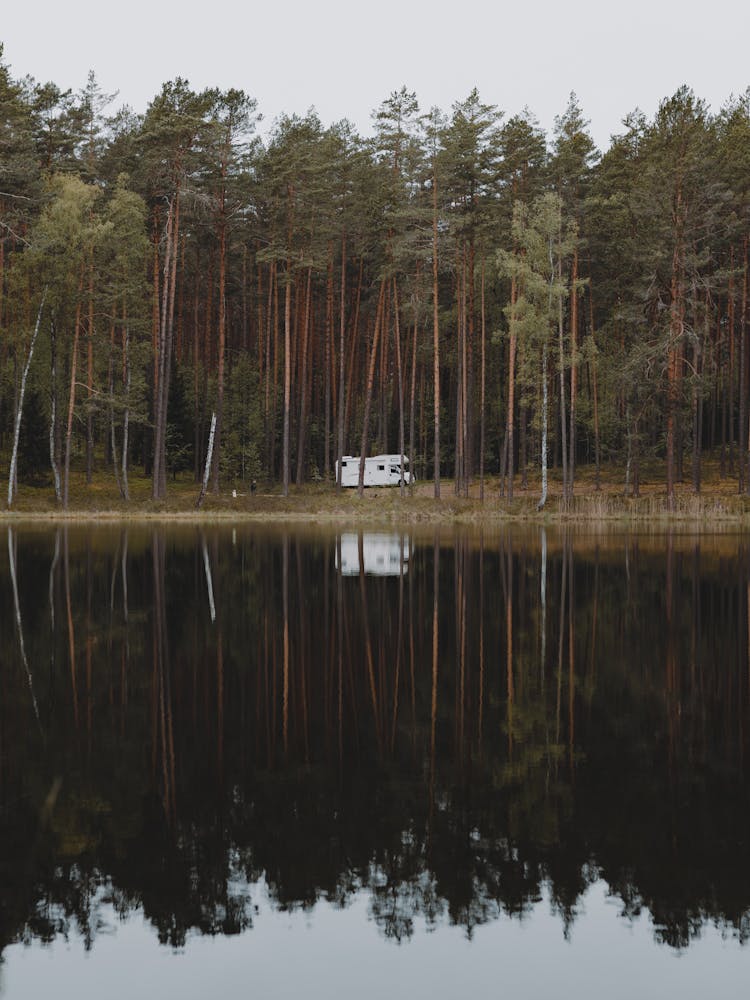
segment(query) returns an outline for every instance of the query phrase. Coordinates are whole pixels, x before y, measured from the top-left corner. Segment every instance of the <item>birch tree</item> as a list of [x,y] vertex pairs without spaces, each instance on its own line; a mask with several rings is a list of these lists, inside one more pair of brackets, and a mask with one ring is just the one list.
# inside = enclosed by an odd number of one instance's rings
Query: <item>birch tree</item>
[[522,202],[515,205],[513,216],[513,242],[517,249],[515,254],[502,250],[496,255],[500,274],[514,280],[519,291],[516,301],[506,306],[506,314],[515,327],[517,337],[523,345],[523,365],[518,373],[524,395],[534,403],[540,435],[540,468],[542,488],[538,506],[541,510],[547,502],[549,387],[550,357],[558,327],[560,309],[569,292],[564,265],[575,243],[576,233],[574,224],[564,221],[561,200],[558,195],[548,192],[538,197],[528,209]]

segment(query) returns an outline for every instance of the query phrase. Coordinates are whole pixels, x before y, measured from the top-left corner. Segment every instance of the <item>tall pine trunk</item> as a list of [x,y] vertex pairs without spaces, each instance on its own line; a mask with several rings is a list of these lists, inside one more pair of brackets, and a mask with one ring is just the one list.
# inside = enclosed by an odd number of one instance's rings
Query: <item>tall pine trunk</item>
[[90,253],[89,268],[88,300],[87,349],[87,412],[86,427],[87,431],[86,446],[86,480],[88,485],[92,484],[93,472],[93,454],[94,450],[93,429],[93,391],[94,369],[94,253],[92,248]]
[[63,479],[63,508],[67,511],[69,498],[69,484],[71,451],[73,420],[75,405],[78,349],[80,337],[81,317],[81,295],[83,287],[83,269],[81,269],[78,290],[78,299],[75,318],[74,335],[71,359],[71,370],[67,420],[66,427],[64,468]]
[[572,261],[571,277],[570,336],[570,397],[569,420],[569,451],[568,470],[569,492],[572,497],[574,487],[576,456],[576,413],[578,378],[577,343],[578,333],[578,294],[577,290],[578,276],[578,250],[575,246]]
[[404,457],[405,437],[404,414],[404,400],[402,370],[402,363],[401,344],[398,300],[396,278],[392,278],[393,288],[394,316],[395,344],[397,359],[398,398],[399,420],[400,479],[399,486],[401,496],[404,497]]
[[516,306],[518,295],[517,280],[515,274],[511,276],[511,311],[509,327],[509,352],[507,414],[506,418],[507,460],[507,494],[508,500],[513,500],[514,466],[514,444],[515,372],[517,336],[517,327]]
[[180,210],[180,187],[178,183],[169,208],[166,226],[166,240],[161,310],[158,343],[158,378],[154,393],[155,399],[154,457],[152,473],[152,499],[166,499],[166,436],[168,403],[171,368],[176,275],[177,271],[177,248],[179,236]]
[[370,414],[372,403],[375,369],[380,331],[383,321],[384,304],[386,281],[382,279],[376,314],[367,378],[361,444],[358,489],[358,495],[362,497],[364,489],[365,462],[367,453]]
[[341,491],[341,464],[344,451],[345,385],[345,323],[346,267],[346,233],[342,235],[339,319],[339,376],[338,421],[337,448],[337,474],[336,479],[337,491]]
[[285,277],[284,333],[284,391],[283,414],[282,464],[283,488],[283,496],[287,498],[289,494],[290,472],[290,417],[291,395],[291,295],[292,291],[291,282],[291,263],[288,259]]
[[[216,425],[213,448],[212,489],[214,494],[219,494],[220,464],[224,406],[225,381],[226,333],[226,238],[225,197],[222,189],[219,232],[219,268],[218,291],[218,351]],[[227,166],[222,164],[223,177]]]
[[61,479],[57,459],[57,336],[56,323],[54,317],[50,320],[51,388],[51,404],[49,434],[49,446],[50,464],[52,469],[56,500],[59,504],[62,500],[61,485]]
[[433,306],[433,379],[434,435],[434,495],[436,499],[440,498],[440,399],[440,350],[438,264],[438,220],[437,197],[437,171],[433,168],[432,184],[433,190]]

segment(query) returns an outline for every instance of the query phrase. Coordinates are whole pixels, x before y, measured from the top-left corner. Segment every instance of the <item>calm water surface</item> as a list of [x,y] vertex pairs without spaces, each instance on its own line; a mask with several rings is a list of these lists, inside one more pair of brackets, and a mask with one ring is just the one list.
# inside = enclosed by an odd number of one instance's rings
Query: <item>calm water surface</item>
[[44,529],[15,526],[0,536],[0,996],[19,997],[490,997],[746,997],[750,984],[750,536],[523,531],[500,533],[286,533],[252,528]]

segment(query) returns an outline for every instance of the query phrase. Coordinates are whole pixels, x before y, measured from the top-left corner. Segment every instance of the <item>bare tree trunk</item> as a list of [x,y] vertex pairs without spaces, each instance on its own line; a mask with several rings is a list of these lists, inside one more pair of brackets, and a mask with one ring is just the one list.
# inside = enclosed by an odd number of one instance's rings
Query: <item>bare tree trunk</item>
[[290,472],[290,417],[291,395],[291,275],[290,261],[287,262],[285,290],[284,329],[284,399],[283,422],[282,462],[283,470],[283,496],[287,498],[289,494]]
[[[694,367],[691,398],[693,448],[692,453],[692,486],[694,494],[699,494],[701,489],[701,428],[699,420],[699,383],[701,364],[700,348],[696,337],[693,348],[693,367]],[[742,480],[742,476],[744,463],[740,459],[740,483]]]
[[[542,489],[540,499],[537,505],[537,510],[542,510],[546,503],[548,490],[548,394],[548,348],[546,331],[542,349],[542,411],[541,456],[541,471]],[[551,316],[554,277],[555,277],[553,264],[552,243],[550,239],[549,249],[550,273],[548,304],[548,316]]]
[[123,312],[124,327],[123,332],[123,358],[125,401],[123,421],[122,466],[121,473],[123,496],[125,500],[129,501],[128,468],[129,434],[131,372],[129,330],[126,311],[124,307]]
[[434,405],[434,495],[435,499],[440,499],[440,462],[441,458],[440,443],[440,351],[439,347],[440,333],[439,327],[438,242],[437,180],[437,170],[433,168],[432,184],[433,192],[433,343],[433,383]]
[[86,482],[90,486],[93,476],[93,453],[94,449],[93,434],[93,385],[94,363],[94,271],[93,250],[92,246],[89,265],[88,303],[87,344],[87,414],[86,425],[87,431],[86,454]]
[[83,285],[83,270],[81,270],[78,291],[78,300],[76,312],[72,352],[70,388],[66,429],[65,454],[63,489],[63,508],[67,511],[69,498],[69,481],[71,448],[72,430],[75,402],[78,347],[80,336],[81,314],[81,304],[80,297]]
[[[162,410],[166,405],[164,398],[166,342],[166,335],[171,267],[171,258],[174,253],[174,199],[170,203],[165,226],[165,253],[161,294],[162,299],[158,327],[156,331],[154,362],[154,438],[152,476],[152,499],[163,499],[161,488],[161,466],[164,459],[165,448],[162,440],[165,429],[162,422]],[[155,261],[155,272],[159,272]]]
[[273,290],[273,370],[271,404],[270,439],[269,452],[270,456],[269,465],[272,471],[272,476],[276,478],[276,461],[277,439],[276,424],[280,358],[279,341],[279,319],[280,315],[279,302],[278,268],[274,261],[272,286]]
[[470,394],[468,345],[467,328],[467,298],[466,281],[467,277],[466,260],[466,246],[464,242],[462,259],[461,302],[461,322],[462,336],[461,340],[462,354],[462,392],[461,396],[462,404],[462,444],[461,448],[462,462],[462,495],[468,498],[469,488],[470,463],[469,444],[469,392]]
[[348,373],[347,375],[345,405],[345,429],[350,426],[352,407],[354,379],[360,341],[359,333],[360,325],[360,312],[364,265],[363,255],[359,260],[359,271],[355,296],[354,315],[350,339],[349,358],[347,364]]
[[331,406],[332,398],[331,375],[331,358],[334,335],[333,330],[333,246],[329,243],[328,253],[329,257],[328,266],[326,300],[326,321],[324,351],[324,446],[323,477],[327,482],[330,470],[331,444]]
[[513,500],[514,470],[514,443],[515,371],[517,336],[516,304],[518,296],[517,282],[516,275],[511,275],[511,310],[509,336],[508,394],[506,425],[507,451],[507,463],[505,467],[507,471],[507,494],[508,500]]
[[384,303],[386,282],[382,279],[375,322],[367,379],[361,445],[358,490],[358,495],[362,497],[364,489],[364,478],[369,429],[369,423],[373,392],[375,367],[380,330],[383,320]]
[[50,463],[53,474],[56,501],[61,503],[61,482],[56,453],[57,417],[57,337],[55,320],[53,316],[50,323],[51,373],[51,406],[49,436],[49,443]]
[[118,466],[114,408],[114,348],[115,328],[114,323],[111,325],[110,338],[110,352],[108,364],[108,384],[109,406],[110,444],[112,455],[112,462],[115,479],[118,491],[123,499],[125,499],[124,493],[120,478]]
[[479,464],[480,486],[480,501],[484,500],[485,437],[485,398],[486,376],[486,324],[485,301],[485,263],[483,258],[481,270],[481,349],[480,372],[480,449]]
[[675,215],[677,231],[672,259],[669,339],[667,347],[666,442],[666,470],[667,508],[671,513],[675,508],[675,428],[678,400],[678,366],[680,354],[680,343],[683,331],[683,293],[681,280],[682,260],[682,227],[681,223],[682,203],[682,189],[678,182],[675,199]]
[[578,370],[577,351],[578,323],[578,295],[576,286],[578,279],[578,250],[575,246],[573,254],[571,277],[570,334],[570,400],[569,423],[569,455],[568,468],[569,490],[570,496],[573,495],[576,458],[576,414]]
[[456,496],[462,496],[464,460],[464,444],[465,440],[463,423],[464,409],[465,374],[464,370],[465,358],[465,317],[463,307],[462,287],[465,276],[460,262],[457,258],[456,265],[457,280],[456,286],[457,340],[457,360],[455,432],[454,492]]
[[337,466],[337,473],[336,478],[337,492],[341,490],[341,464],[344,451],[345,385],[345,302],[346,280],[346,233],[342,237],[339,318],[339,384],[338,417]]
[[[213,476],[212,488],[214,494],[219,494],[221,439],[223,424],[225,377],[226,339],[226,220],[224,214],[224,192],[222,189],[221,206],[222,217],[220,226],[219,243],[219,270],[218,293],[219,302],[218,323],[218,353],[216,427],[212,472]],[[224,164],[221,169],[225,172],[226,168]]]
[[17,489],[16,474],[18,450],[24,398],[27,379],[33,355],[42,315],[47,289],[45,285],[34,329],[30,343],[26,362],[22,375],[14,431],[14,435],[9,475],[8,494],[8,507],[11,507],[15,493]]
[[548,472],[547,465],[548,459],[547,455],[548,445],[548,411],[547,344],[545,339],[543,347],[542,370],[542,416],[541,439],[541,482],[542,486],[540,499],[537,505],[537,510],[542,510],[546,503],[548,490]]
[[597,350],[595,337],[593,296],[590,292],[589,300],[590,308],[590,333],[592,345],[591,362],[593,405],[594,434],[595,442],[595,488],[597,492],[601,489],[600,480],[600,442],[598,400],[598,384],[597,377],[598,367]]
[[558,335],[560,395],[560,416],[563,483],[563,497],[566,504],[570,497],[570,488],[568,472],[568,453],[567,444],[565,374],[564,335],[562,289],[562,257],[558,261],[558,277],[560,284],[560,289],[558,303]]
[[741,413],[745,415],[740,424],[740,461],[744,471],[743,479],[745,491],[750,493],[750,441],[743,449],[743,443],[748,432],[747,423],[747,396],[748,392],[747,377],[747,321],[748,299],[748,235],[744,237],[743,252],[743,280],[742,303],[740,321],[741,353],[742,357],[741,372],[741,388],[740,403]]
[[395,344],[397,359],[398,400],[399,412],[399,439],[400,461],[400,479],[399,483],[400,495],[402,498],[405,492],[404,473],[404,457],[405,437],[404,414],[404,400],[402,370],[401,343],[398,296],[395,276],[392,280],[393,287]]
[[[161,291],[161,306],[158,316],[154,317],[155,322],[153,338],[154,360],[154,414],[152,480],[152,499],[160,499],[160,469],[162,453],[161,437],[162,433],[161,413],[163,388],[163,369],[165,350],[165,337],[169,296],[169,280],[171,255],[173,251],[173,220],[174,200],[169,205],[165,227],[165,254],[163,266],[163,277]],[[155,239],[154,281],[156,294],[158,290],[158,245]],[[154,307],[156,313],[157,308],[155,300]]]
[[304,461],[305,443],[307,431],[308,387],[308,365],[310,330],[311,300],[312,268],[308,270],[304,309],[302,323],[302,332],[300,350],[301,355],[300,388],[300,411],[298,433],[297,458],[295,481],[298,485],[302,483],[304,476]]
[[158,344],[158,382],[155,395],[154,462],[152,472],[153,482],[152,493],[153,499],[166,499],[166,435],[171,368],[174,318],[175,288],[176,284],[180,213],[180,188],[178,184],[173,196],[168,215],[166,229],[166,242],[161,317]]
[[216,414],[215,410],[212,414],[205,466],[201,489],[195,505],[196,509],[200,509],[204,500],[208,485],[211,470],[211,466],[214,444],[214,439],[216,427]]
[[416,316],[415,317],[412,344],[411,377],[410,392],[410,413],[409,436],[410,444],[409,449],[410,471],[410,493],[413,493],[415,477],[415,466],[416,462],[415,447],[416,390],[417,352],[418,326]]
[[[266,360],[265,369],[264,414],[264,434],[266,453],[271,476],[273,479],[273,451],[271,445],[271,377],[272,371],[271,360],[272,330],[274,319],[274,306],[275,276],[276,265],[274,261],[270,266],[269,273],[268,294],[265,331],[266,341],[265,356]],[[259,284],[261,266],[259,263]],[[274,358],[274,366],[278,359]]]

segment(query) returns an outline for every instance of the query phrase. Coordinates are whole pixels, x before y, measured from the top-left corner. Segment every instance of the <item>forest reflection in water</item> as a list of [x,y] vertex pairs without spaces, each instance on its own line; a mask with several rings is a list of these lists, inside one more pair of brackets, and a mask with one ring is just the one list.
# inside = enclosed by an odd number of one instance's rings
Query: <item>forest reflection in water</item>
[[570,934],[589,888],[603,883],[625,919],[648,913],[656,940],[684,950],[709,924],[744,942],[750,932],[750,815],[746,762],[750,748],[750,539],[741,535],[641,535],[543,530],[392,535],[297,533],[228,527],[46,529],[6,527],[7,555],[0,563],[0,633],[3,642],[0,711],[0,949],[14,942],[48,942],[75,929],[93,947],[104,911],[143,915],[163,943],[182,947],[190,934],[230,935],[249,929],[259,918],[247,886],[262,884],[273,910],[312,909],[319,899],[341,909],[367,897],[370,917],[385,937],[404,942],[421,926],[459,925],[469,935],[497,918],[530,915],[542,902],[559,916],[560,935]]

